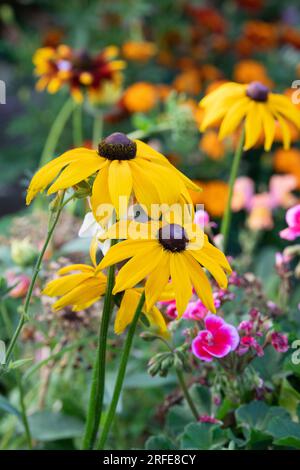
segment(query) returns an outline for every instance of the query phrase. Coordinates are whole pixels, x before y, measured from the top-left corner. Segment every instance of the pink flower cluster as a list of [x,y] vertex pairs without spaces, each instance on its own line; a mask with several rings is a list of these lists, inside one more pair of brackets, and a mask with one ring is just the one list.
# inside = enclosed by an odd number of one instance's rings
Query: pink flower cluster
[[297,205],[289,209],[286,213],[286,223],[289,226],[280,232],[280,237],[287,240],[292,241],[296,239],[296,238],[300,236],[300,204]]
[[275,175],[271,177],[269,185],[269,190],[265,192],[257,194],[255,192],[254,183],[249,177],[238,177],[235,183],[232,204],[233,211],[237,212],[241,210],[245,210],[249,213],[248,222],[248,226],[253,230],[269,229],[273,228],[273,218],[272,214],[273,210],[279,207],[288,208],[292,206],[297,200],[295,196],[291,193],[297,188],[297,183],[296,178],[292,175]]
[[200,331],[192,343],[192,351],[195,356],[204,361],[210,362],[215,358],[221,358],[225,356],[236,349],[239,343],[240,338],[237,329],[233,326],[226,323],[224,319],[216,315],[208,314],[205,318],[205,329]]

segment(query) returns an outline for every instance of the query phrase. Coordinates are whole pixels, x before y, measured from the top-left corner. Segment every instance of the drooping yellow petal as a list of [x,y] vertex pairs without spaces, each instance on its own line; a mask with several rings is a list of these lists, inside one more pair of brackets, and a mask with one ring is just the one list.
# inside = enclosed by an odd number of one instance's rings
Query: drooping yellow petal
[[203,251],[206,254],[216,262],[222,267],[223,267],[226,272],[230,273],[233,271],[232,270],[226,257],[223,252],[211,244],[208,240],[208,238],[206,234],[204,237],[204,242]]
[[248,97],[243,97],[232,105],[227,112],[224,118],[220,127],[219,136],[220,139],[223,139],[229,135],[234,132],[243,119],[247,113],[249,109],[251,102]]
[[213,105],[214,106],[217,102],[220,106],[220,101],[224,101],[232,98],[237,99],[241,98],[245,93],[245,86],[234,82],[229,82],[222,85],[207,95],[200,101],[199,105],[202,107],[209,108]]
[[95,268],[97,264],[96,258],[98,246],[98,239],[96,234],[92,239],[90,245],[89,253],[90,255],[91,260],[94,266]]
[[275,116],[280,125],[282,133],[283,142],[283,146],[284,150],[288,150],[290,148],[291,138],[291,134],[290,129],[284,118],[278,113],[274,113]]
[[262,120],[260,112],[256,102],[252,102],[246,116],[245,123],[245,139],[244,150],[247,150],[253,147],[256,143],[262,132]]
[[88,302],[93,299],[97,299],[101,297],[105,291],[105,283],[101,283],[97,277],[92,277],[73,289],[65,295],[61,297],[58,301],[54,303],[52,307],[55,311],[63,308],[67,306],[71,306]]
[[58,274],[61,275],[63,275],[70,272],[77,271],[84,272],[88,272],[92,273],[94,272],[94,268],[92,266],[84,264],[74,264],[62,268],[58,270]]
[[203,250],[190,250],[191,255],[203,266],[209,271],[218,283],[221,288],[226,288],[228,284],[228,281],[226,276],[224,272],[220,266],[211,258],[204,253]]
[[297,128],[300,128],[300,112],[298,108],[293,104],[287,96],[273,93],[269,95],[268,104],[271,109],[281,114],[287,119],[293,123]]
[[95,156],[97,157],[90,157],[71,163],[67,166],[56,180],[50,187],[47,194],[53,194],[59,190],[68,188],[82,181],[93,174],[100,169],[105,163],[102,158]]
[[260,111],[262,118],[265,137],[265,141],[264,146],[265,151],[269,151],[271,148],[272,144],[274,140],[275,132],[275,121],[274,117],[267,107],[263,104],[260,104]]
[[161,295],[165,288],[168,283],[170,275],[170,256],[164,252],[160,262],[157,266],[152,272],[149,276],[146,282],[145,286],[146,306],[148,311],[151,309],[157,300],[157,299],[161,299]]
[[93,213],[95,218],[99,223],[104,224],[111,218],[112,214],[112,205],[109,192],[108,185],[108,168],[109,164],[108,161],[98,173],[93,184],[91,200],[91,204]]
[[116,315],[114,326],[114,330],[117,335],[121,334],[125,329],[132,321],[138,304],[141,297],[141,293],[139,293],[134,289],[127,289],[124,293],[121,303],[120,307]]
[[[108,182],[109,191],[111,200],[116,210],[118,218],[126,214],[127,212],[128,203],[132,190],[133,185],[131,171],[130,167],[127,161],[115,160],[110,163],[109,167]],[[121,203],[120,197],[124,198],[124,203]],[[122,207],[119,205],[122,204]]]
[[132,257],[136,254],[140,255],[139,254],[157,247],[157,242],[153,240],[133,240],[129,239],[121,242],[111,247],[98,266],[97,271],[104,269],[111,265],[115,264],[119,262]]
[[55,296],[60,296],[65,294],[73,289],[86,280],[94,275],[91,273],[79,273],[77,274],[73,274],[55,279],[49,282],[45,287],[42,292],[42,294],[52,297]]
[[44,166],[36,172],[31,181],[27,193],[26,204],[29,205],[32,200],[36,195],[39,192],[43,191],[55,178],[60,171],[68,164],[72,162],[80,161],[83,157],[88,156],[96,154],[94,151],[83,148],[78,148],[66,152],[59,157],[51,161]]
[[200,265],[197,262],[190,253],[189,251],[184,252],[184,256],[186,260],[186,265],[190,278],[192,285],[193,285],[198,296],[204,305],[213,313],[217,312],[216,311],[213,298],[213,294],[211,286],[208,279]]
[[127,262],[120,270],[116,278],[115,285],[113,290],[113,294],[115,294],[122,291],[135,286],[136,285],[154,270],[156,266],[160,264],[163,253],[158,244],[153,245],[149,249],[145,247],[146,242],[143,241],[142,244],[144,245],[144,250],[140,252]]
[[178,313],[179,317],[182,316],[192,295],[192,286],[189,274],[188,273],[185,262],[184,257],[181,253],[172,253],[170,256],[170,273],[175,292],[176,306]]
[[146,316],[151,326],[155,328],[158,335],[159,335],[167,339],[171,336],[167,328],[167,325],[165,320],[162,314],[157,307],[153,307],[150,311],[146,312],[145,313],[145,317]]

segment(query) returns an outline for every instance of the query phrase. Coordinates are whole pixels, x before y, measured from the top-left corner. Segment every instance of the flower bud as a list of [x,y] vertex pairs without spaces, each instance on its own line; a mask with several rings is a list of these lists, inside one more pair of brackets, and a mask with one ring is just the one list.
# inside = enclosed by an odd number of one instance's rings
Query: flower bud
[[11,244],[11,256],[13,261],[18,265],[24,267],[28,266],[33,265],[35,261],[38,254],[34,247],[30,242],[28,238],[24,238],[23,240],[13,240]]

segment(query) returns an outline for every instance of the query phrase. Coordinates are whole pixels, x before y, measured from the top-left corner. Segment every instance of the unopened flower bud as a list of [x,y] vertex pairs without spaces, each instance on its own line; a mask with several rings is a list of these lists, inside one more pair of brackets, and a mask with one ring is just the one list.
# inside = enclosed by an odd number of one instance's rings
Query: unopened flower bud
[[38,254],[34,247],[30,242],[28,238],[24,238],[23,240],[13,240],[11,244],[11,256],[14,262],[18,265],[24,267],[32,265],[35,261]]

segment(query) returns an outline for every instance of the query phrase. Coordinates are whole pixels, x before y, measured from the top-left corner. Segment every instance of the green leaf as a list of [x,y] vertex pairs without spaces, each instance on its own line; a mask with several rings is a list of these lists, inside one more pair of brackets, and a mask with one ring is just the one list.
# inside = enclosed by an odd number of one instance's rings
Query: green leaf
[[173,435],[177,435],[183,432],[184,427],[195,420],[189,408],[177,405],[171,408],[167,416],[166,423],[167,430]]
[[282,383],[280,393],[279,400],[279,404],[290,412],[293,418],[297,418],[297,407],[300,402],[300,394],[290,383],[287,379],[284,379]]
[[41,411],[29,416],[29,424],[33,438],[40,441],[52,441],[77,437],[82,436],[84,425],[82,421],[70,416],[48,411]]
[[9,369],[16,369],[22,367],[23,365],[33,361],[33,360],[32,356],[31,358],[26,358],[10,362],[9,367]]
[[201,416],[201,414],[211,415],[212,413],[212,402],[211,393],[208,387],[203,386],[198,384],[193,384],[190,389],[190,393],[197,409],[197,410]]
[[17,409],[13,406],[10,403],[6,398],[1,395],[0,396],[0,410],[4,411],[4,412],[12,414],[16,416],[20,419],[21,419],[21,414],[18,409]]
[[273,436],[275,445],[285,446],[300,449],[300,427],[299,423],[294,423],[291,419],[283,418],[279,416],[274,416],[268,424],[268,432]]
[[207,423],[192,423],[187,425],[181,439],[181,448],[189,450],[214,450],[221,449],[228,440],[226,431],[222,430],[219,425]]
[[176,449],[175,444],[167,437],[161,434],[159,435],[150,437],[146,442],[145,446],[146,450],[172,450]]

